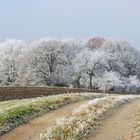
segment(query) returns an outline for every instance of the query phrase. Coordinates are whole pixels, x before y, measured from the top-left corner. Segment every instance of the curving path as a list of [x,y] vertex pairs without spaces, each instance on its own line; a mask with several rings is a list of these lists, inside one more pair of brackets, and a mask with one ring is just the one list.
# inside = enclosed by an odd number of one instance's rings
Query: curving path
[[[135,140],[135,136],[134,131],[135,133],[134,126],[136,119],[136,115],[134,115],[138,112],[140,112],[140,99],[139,99],[127,104],[122,106],[114,111],[113,113],[107,120],[103,121],[99,127],[99,129],[90,134],[86,140]],[[68,114],[70,112],[75,108],[76,108],[80,105],[85,103],[88,102],[87,99],[86,101],[82,101],[75,103],[67,105],[57,110],[50,112],[43,116],[38,118],[33,121],[30,122],[30,124],[23,125],[19,127],[16,128],[10,132],[0,137],[0,140],[34,140],[40,133],[44,131],[51,126],[53,126],[54,122],[56,119]]]
[[140,112],[140,99],[138,100],[137,100],[122,106],[113,113],[107,120],[102,123],[101,124],[100,128],[95,132],[89,135],[88,140],[135,140],[134,130],[134,126],[136,119],[135,114],[138,112]]
[[83,104],[89,101],[87,100],[83,101],[80,101],[72,104],[66,105],[63,107],[57,110],[52,111],[43,116],[38,118],[33,121],[32,120],[29,124],[23,125],[14,129],[8,133],[3,135],[3,136],[0,137],[0,140],[33,140],[42,132],[46,129],[50,127],[51,125],[52,127],[54,123],[54,119],[55,121],[56,119],[61,117],[67,114],[73,110],[75,108],[79,107],[79,105]]

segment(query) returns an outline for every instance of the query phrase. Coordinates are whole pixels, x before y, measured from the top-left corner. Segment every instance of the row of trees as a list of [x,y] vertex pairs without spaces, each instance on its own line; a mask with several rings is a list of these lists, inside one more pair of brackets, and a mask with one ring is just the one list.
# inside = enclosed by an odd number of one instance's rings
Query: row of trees
[[82,87],[99,89],[106,90],[136,91],[140,90],[140,54],[126,42],[120,40],[109,38],[108,39],[96,37],[91,39],[81,40],[77,38],[61,40],[58,40],[46,38],[42,38],[34,41],[30,44],[28,44],[22,40],[9,39],[2,43],[0,43],[0,85],[3,86],[15,85],[24,86],[61,86]]

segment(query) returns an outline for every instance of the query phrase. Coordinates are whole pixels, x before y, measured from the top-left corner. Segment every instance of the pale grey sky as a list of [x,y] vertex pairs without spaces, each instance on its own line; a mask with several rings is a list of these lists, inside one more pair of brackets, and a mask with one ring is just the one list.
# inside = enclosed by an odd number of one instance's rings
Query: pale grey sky
[[96,36],[109,37],[115,37],[130,42],[134,46],[140,49],[140,5],[140,0],[0,0],[0,40],[2,41],[6,38],[20,38],[25,40],[30,41],[36,38],[47,36],[58,38],[75,37],[83,37],[81,38],[88,37]]

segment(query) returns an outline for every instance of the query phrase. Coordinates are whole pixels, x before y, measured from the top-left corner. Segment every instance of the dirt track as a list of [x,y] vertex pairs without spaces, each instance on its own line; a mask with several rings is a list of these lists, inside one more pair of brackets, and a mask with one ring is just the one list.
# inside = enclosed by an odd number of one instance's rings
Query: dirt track
[[88,140],[133,140],[135,139],[134,134],[134,127],[135,119],[135,114],[138,112],[140,112],[140,100],[136,100],[138,101],[134,101],[131,103],[129,103],[123,106],[115,111],[114,112],[111,117],[109,117],[106,121],[101,124],[101,128],[95,133],[95,131],[92,135],[91,133]]
[[49,127],[53,125],[55,119],[59,118],[67,114],[72,111],[72,110],[80,105],[85,103],[89,101],[81,101],[79,102],[68,105],[65,106],[57,110],[53,111],[49,113],[48,113],[42,117],[40,117],[31,122],[29,123],[31,124],[24,125],[17,128],[16,128],[10,132],[0,137],[0,140],[34,140],[38,135],[39,137],[39,134]]
[[[113,113],[106,121],[102,122],[102,123],[100,127],[96,132],[97,133],[94,132],[89,135],[88,140],[135,140],[134,133],[134,126],[136,119],[135,114],[138,112],[140,112],[140,100],[137,100],[122,106],[116,110],[115,109]],[[82,101],[80,102],[68,105],[65,106],[60,109],[48,113],[42,117],[40,117],[33,121],[29,124],[21,126],[4,135],[1,138],[0,136],[0,140],[34,140],[36,137],[37,136],[46,129],[54,124],[54,120],[69,113],[70,112],[75,108],[84,103],[89,102],[87,101]]]

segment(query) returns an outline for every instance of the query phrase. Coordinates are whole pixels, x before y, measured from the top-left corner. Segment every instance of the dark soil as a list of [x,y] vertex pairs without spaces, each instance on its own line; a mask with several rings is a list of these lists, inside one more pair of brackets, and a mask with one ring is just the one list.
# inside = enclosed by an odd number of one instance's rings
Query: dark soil
[[91,92],[91,90],[85,89],[78,89],[74,88],[74,89],[69,88],[65,88],[51,87],[0,87],[0,101],[12,100],[19,99],[33,98],[43,96],[54,95],[66,93],[74,93],[79,92],[77,93],[84,92]]

